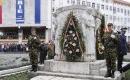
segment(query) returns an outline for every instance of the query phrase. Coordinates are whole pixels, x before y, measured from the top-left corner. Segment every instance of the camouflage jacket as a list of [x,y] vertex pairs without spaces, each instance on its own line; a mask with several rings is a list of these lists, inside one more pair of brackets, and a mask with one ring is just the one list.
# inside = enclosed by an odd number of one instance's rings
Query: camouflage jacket
[[[104,47],[105,47],[105,50],[112,49],[116,49],[118,45],[118,37],[116,33],[113,32],[109,33],[111,32],[108,32],[104,33],[104,34],[102,38]],[[112,37],[113,36],[115,37]]]
[[32,36],[29,36],[28,40],[28,44],[27,42],[29,50],[32,49],[39,49],[40,44],[40,40],[38,36],[34,35],[30,35]]

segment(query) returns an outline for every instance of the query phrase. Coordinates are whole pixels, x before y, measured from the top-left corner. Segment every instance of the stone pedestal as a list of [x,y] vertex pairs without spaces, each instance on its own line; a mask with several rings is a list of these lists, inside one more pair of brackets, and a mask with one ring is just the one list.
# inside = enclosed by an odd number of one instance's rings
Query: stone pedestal
[[60,61],[48,60],[46,61],[45,62],[44,71],[55,72],[67,73],[76,74],[89,74],[90,73],[89,69],[89,65],[88,62],[70,62]]
[[100,73],[100,69],[105,67],[105,61],[103,60],[101,60],[93,62],[72,62],[60,61],[50,60],[46,60],[44,64],[44,68],[43,71],[54,72],[68,73],[75,74],[90,75],[99,75]]

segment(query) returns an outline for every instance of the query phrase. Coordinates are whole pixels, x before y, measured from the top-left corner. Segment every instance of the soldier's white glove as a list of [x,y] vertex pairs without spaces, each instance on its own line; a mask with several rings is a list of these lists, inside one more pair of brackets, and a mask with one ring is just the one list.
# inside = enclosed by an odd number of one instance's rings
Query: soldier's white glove
[[115,34],[114,36],[112,33],[111,38],[115,38]]

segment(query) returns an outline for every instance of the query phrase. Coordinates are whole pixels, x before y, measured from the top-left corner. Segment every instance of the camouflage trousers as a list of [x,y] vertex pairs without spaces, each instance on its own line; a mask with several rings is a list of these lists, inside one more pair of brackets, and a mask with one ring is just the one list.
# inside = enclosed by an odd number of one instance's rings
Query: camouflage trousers
[[115,71],[116,69],[116,57],[117,59],[116,54],[116,50],[109,50],[108,52],[108,49],[105,53],[105,56],[107,69]]
[[37,66],[38,62],[38,52],[33,52],[32,50],[29,54],[30,60],[31,65]]

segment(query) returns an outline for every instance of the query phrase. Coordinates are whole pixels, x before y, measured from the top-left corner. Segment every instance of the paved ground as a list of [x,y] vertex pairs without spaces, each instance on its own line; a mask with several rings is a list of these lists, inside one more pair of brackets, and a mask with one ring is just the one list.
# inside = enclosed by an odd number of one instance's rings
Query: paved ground
[[126,53],[128,54],[124,56],[124,59],[130,60],[130,53]]
[[81,79],[69,78],[60,77],[52,76],[38,76],[31,79],[32,80],[90,80],[88,79]]
[[1,53],[0,51],[0,70],[6,67],[16,66],[26,64],[24,63],[29,63],[29,57],[27,53]]

